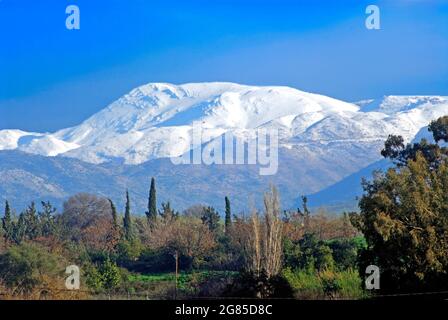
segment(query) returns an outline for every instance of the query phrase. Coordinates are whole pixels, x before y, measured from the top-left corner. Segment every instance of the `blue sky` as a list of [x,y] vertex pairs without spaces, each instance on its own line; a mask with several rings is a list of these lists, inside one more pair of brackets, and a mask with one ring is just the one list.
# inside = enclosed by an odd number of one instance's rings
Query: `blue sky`
[[[158,1],[150,0],[42,0],[36,1],[14,0],[0,0],[0,129],[15,128],[31,131],[52,131],[77,124],[136,86],[149,82],[167,82],[178,83],[208,81],[228,81],[258,85],[286,85],[351,101],[391,94],[427,94],[448,95],[448,0],[319,1],[207,0]],[[377,4],[381,10],[382,29],[377,31],[368,30],[364,27],[365,9],[368,4]],[[77,4],[81,11],[81,31],[70,31],[65,28],[65,7],[70,4]]]

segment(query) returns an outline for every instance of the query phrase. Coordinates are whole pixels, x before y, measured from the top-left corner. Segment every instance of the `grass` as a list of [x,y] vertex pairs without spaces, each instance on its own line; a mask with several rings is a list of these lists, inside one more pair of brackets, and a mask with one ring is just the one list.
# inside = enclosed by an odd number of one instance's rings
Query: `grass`
[[[159,292],[160,295],[168,297],[172,296],[175,285],[175,273],[161,273],[157,274],[130,274],[128,277],[128,285],[136,291],[143,290],[148,290],[154,292]],[[195,296],[199,289],[202,283],[208,280],[216,278],[228,278],[233,277],[238,274],[237,272],[227,271],[195,271],[191,272],[179,272],[177,286],[179,295],[181,296],[188,297]]]
[[312,270],[298,270],[284,269],[283,275],[295,292],[295,298],[300,299],[362,299],[368,297],[367,293],[362,289],[362,281],[358,273],[351,269],[343,271],[339,271],[327,270],[319,272]]

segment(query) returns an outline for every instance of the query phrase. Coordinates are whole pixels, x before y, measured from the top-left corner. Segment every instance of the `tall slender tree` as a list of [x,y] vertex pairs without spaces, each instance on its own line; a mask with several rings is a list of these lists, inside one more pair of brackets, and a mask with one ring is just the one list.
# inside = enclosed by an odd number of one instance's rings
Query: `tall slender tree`
[[227,235],[229,234],[231,227],[232,222],[231,217],[231,206],[229,198],[226,195],[225,200],[225,231]]
[[148,202],[148,210],[146,213],[149,222],[152,224],[156,221],[157,217],[157,204],[156,193],[155,178],[153,177],[152,176],[151,181]]
[[2,225],[4,232],[4,237],[7,242],[11,241],[13,237],[14,228],[13,224],[12,219],[11,209],[8,201],[6,201],[5,204],[5,211],[4,216],[2,219]]
[[114,226],[115,227],[119,226],[118,225],[118,216],[116,208],[112,200],[110,199],[108,199],[111,207],[111,213]]
[[110,245],[109,247],[108,247],[110,251],[116,251],[117,247],[117,246],[122,238],[122,230],[119,224],[118,219],[118,214],[115,205],[111,199],[108,199],[109,203],[110,203],[112,222],[112,226],[110,231],[107,237],[108,237],[108,241]]
[[133,236],[132,224],[131,215],[130,202],[129,193],[127,189],[126,194],[126,200],[125,213],[123,222],[124,234],[126,240],[132,240]]

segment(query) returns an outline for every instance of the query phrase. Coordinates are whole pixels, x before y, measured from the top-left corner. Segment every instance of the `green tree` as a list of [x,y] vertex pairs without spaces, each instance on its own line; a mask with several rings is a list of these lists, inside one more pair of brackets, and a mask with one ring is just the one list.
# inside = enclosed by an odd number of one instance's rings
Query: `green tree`
[[118,219],[118,214],[115,206],[112,200],[108,198],[108,200],[110,204],[112,220],[112,225],[110,234],[108,236],[108,241],[112,244],[111,249],[115,251],[116,251],[119,243],[122,238],[122,230],[119,224]]
[[39,220],[40,228],[39,226],[40,234],[45,237],[46,237],[54,235],[56,232],[56,227],[54,215],[57,209],[53,207],[50,202],[41,202],[43,211],[39,211]]
[[[351,222],[364,234],[368,247],[360,255],[360,272],[364,274],[366,265],[375,264],[381,269],[381,290],[388,291],[435,290],[445,287],[448,282],[447,272],[448,268],[448,160],[444,155],[446,148],[423,141],[403,149],[398,153],[402,161],[384,173],[377,173],[371,181],[363,181],[364,194],[359,203],[361,213],[351,213]],[[436,141],[445,140],[446,119],[443,118],[431,126]],[[437,153],[431,153],[427,150],[437,150]]]
[[396,145],[397,141],[403,141],[403,137],[390,135],[385,144],[385,148],[380,152],[384,157],[392,159],[395,164],[399,167],[403,167],[407,165],[408,160],[416,160],[417,155],[419,154],[427,160],[431,168],[435,168],[439,166],[443,160],[447,158],[447,148],[441,148],[439,145],[431,143],[426,139],[421,139],[421,141],[417,143],[409,144],[405,146],[401,143],[400,145]]
[[201,219],[204,224],[208,227],[210,231],[214,233],[218,231],[219,230],[219,226],[220,218],[219,214],[214,208],[209,206],[209,207],[204,208],[203,213]]
[[16,244],[20,244],[25,238],[26,236],[26,232],[27,228],[25,214],[23,211],[19,216],[18,220],[17,222],[13,224],[13,239]]
[[116,208],[112,200],[110,199],[108,199],[109,203],[110,203],[111,211],[112,218],[114,226],[117,227],[119,225],[118,222],[118,216]]
[[301,254],[299,262],[299,268],[304,269],[312,269],[314,268],[320,271],[327,269],[332,269],[334,266],[334,260],[332,254],[333,253],[329,246],[323,241],[319,240],[316,235],[308,233],[304,235],[303,239],[300,240],[298,244],[299,245]]
[[102,287],[108,291],[115,289],[120,286],[121,280],[121,275],[120,270],[117,265],[108,258],[106,260],[101,266],[99,270],[100,275],[101,279],[101,283]]
[[8,201],[6,201],[5,204],[5,211],[4,216],[2,219],[2,225],[4,232],[4,237],[6,242],[9,242],[13,240],[14,227],[12,219],[12,215],[10,206]]
[[59,264],[65,263],[63,258],[50,253],[45,248],[34,244],[24,243],[19,245],[13,246],[8,249],[5,254],[0,255],[0,267],[2,279],[8,287],[13,288],[19,292],[27,292],[31,290],[35,287],[41,285],[47,280],[46,277],[54,278],[58,276],[61,270]]
[[124,236],[126,240],[130,241],[134,238],[132,221],[131,216],[130,200],[128,191],[126,191],[126,202],[124,219],[123,220]]
[[157,210],[156,189],[154,176],[152,179],[151,177],[151,182],[149,194],[148,203],[148,210],[146,213],[149,222],[152,226],[154,224],[157,218]]
[[168,221],[178,217],[179,215],[180,214],[173,209],[172,210],[171,205],[169,201],[165,203],[162,203],[162,209],[163,210],[159,211],[159,215],[165,220],[169,220]]
[[34,202],[32,202],[30,206],[25,210],[23,217],[24,217],[25,233],[25,237],[30,240],[33,240],[40,236],[41,233],[39,224],[39,220]]
[[336,266],[341,270],[346,270],[351,268],[356,269],[357,267],[357,257],[359,249],[355,239],[349,239],[338,239],[332,240],[326,243],[332,251],[332,255]]
[[231,229],[232,220],[231,217],[231,206],[229,198],[226,195],[225,200],[225,231],[227,235],[228,235]]
[[437,142],[443,141],[448,142],[448,116],[445,116],[431,122],[428,129],[433,135],[435,142],[439,143]]

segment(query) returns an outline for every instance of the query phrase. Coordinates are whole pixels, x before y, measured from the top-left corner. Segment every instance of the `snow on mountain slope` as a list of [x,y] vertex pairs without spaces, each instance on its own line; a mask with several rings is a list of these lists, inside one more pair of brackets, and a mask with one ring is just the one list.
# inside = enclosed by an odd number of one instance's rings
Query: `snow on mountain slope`
[[128,164],[140,164],[152,159],[181,155],[192,148],[192,129],[195,122],[200,122],[207,138],[205,142],[210,141],[229,131],[238,137],[251,136],[257,128],[277,128],[280,133],[280,145],[314,157],[320,157],[329,150],[341,148],[347,153],[370,149],[368,155],[360,156],[359,163],[352,169],[358,169],[378,160],[378,151],[388,134],[401,134],[408,142],[430,121],[448,113],[448,98],[436,96],[389,96],[380,101],[368,100],[353,104],[323,96],[304,92],[288,87],[266,87],[248,86],[230,83],[195,83],[180,85],[161,83],[151,83],[135,89],[79,125],[50,134],[28,133],[16,130],[0,130],[0,150],[18,149],[25,152],[49,156],[62,155],[77,158],[90,163],[102,163],[117,159]]
[[47,156],[55,156],[79,147],[79,145],[61,140],[58,139],[50,134],[31,133],[18,130],[0,130],[0,150],[15,150],[15,149],[29,153]]
[[54,135],[62,140],[81,145],[81,147],[66,153],[66,156],[75,157],[88,162],[99,163],[121,157],[127,164],[138,164],[153,159],[180,155],[191,149],[192,128],[195,121],[201,123],[207,142],[229,131],[237,135],[240,131],[245,136],[259,127],[271,123],[278,122],[287,128],[287,137],[291,137],[296,125],[303,125],[302,121],[294,122],[296,116],[314,112],[321,118],[332,113],[355,112],[360,108],[355,105],[318,95],[303,92],[287,87],[263,87],[245,86],[229,83],[201,83],[177,86],[168,84],[150,84],[137,88],[86,121],[79,126],[58,132]]
[[386,96],[381,100],[372,99],[368,100],[364,100],[356,103],[364,112],[375,111],[391,115],[398,112],[409,110],[426,105],[437,105],[442,104],[442,105],[447,103],[447,97],[437,96]]
[[0,130],[0,150],[13,150],[18,148],[20,138],[31,135],[33,133],[24,132],[26,131],[16,130]]

